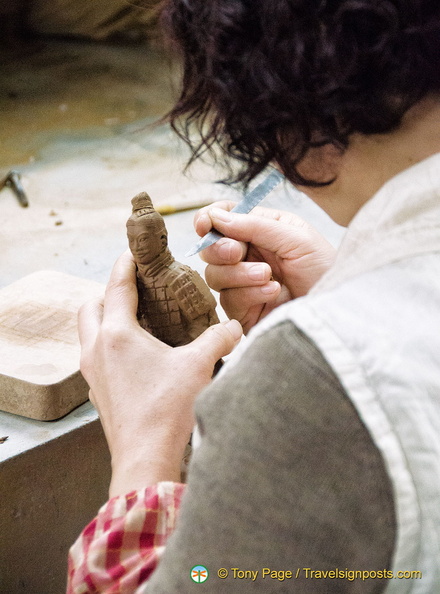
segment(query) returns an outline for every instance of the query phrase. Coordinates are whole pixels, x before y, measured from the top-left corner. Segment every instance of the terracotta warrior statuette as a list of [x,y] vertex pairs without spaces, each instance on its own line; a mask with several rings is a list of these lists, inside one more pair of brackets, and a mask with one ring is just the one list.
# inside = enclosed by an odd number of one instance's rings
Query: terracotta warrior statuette
[[215,311],[216,301],[205,282],[197,272],[175,260],[168,247],[166,227],[162,216],[155,211],[148,193],[142,192],[132,199],[132,214],[127,222],[127,232],[130,248],[137,266],[137,281],[139,298],[138,317],[141,326],[162,341],[171,346],[181,346],[192,341],[211,325],[219,322]]

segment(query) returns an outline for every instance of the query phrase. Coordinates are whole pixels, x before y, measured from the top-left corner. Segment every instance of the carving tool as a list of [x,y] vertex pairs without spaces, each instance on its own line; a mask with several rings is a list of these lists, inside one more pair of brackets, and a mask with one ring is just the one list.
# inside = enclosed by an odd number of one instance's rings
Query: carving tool
[[[283,174],[277,170],[274,169],[266,178],[251,191],[245,195],[241,201],[230,211],[232,212],[247,214],[269,194],[284,178]],[[188,257],[196,254],[217,242],[224,235],[215,230],[212,230],[203,237],[199,241],[184,257]]]

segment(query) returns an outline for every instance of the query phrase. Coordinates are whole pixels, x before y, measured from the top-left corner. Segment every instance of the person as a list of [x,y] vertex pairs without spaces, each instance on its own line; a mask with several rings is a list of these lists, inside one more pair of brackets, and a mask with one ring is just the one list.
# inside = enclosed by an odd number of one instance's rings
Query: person
[[[440,6],[427,0],[276,0],[167,0],[162,19],[183,59],[183,90],[168,118],[175,130],[191,144],[193,160],[211,148],[231,164],[228,179],[247,183],[271,164],[348,230],[337,252],[295,214],[258,208],[248,215],[231,213],[231,203],[218,203],[197,213],[194,226],[200,236],[214,227],[226,237],[203,252],[208,284],[217,291],[230,320],[209,329],[189,345],[171,349],[144,332],[136,322],[135,268],[127,252],[115,264],[103,302],[85,304],[79,318],[83,371],[106,434],[112,461],[110,499],[70,549],[68,592],[208,592],[395,593],[436,593],[440,583],[440,187]],[[179,483],[180,460],[195,421],[199,438],[193,453],[186,486]],[[211,381],[214,363],[235,349],[219,375]]]

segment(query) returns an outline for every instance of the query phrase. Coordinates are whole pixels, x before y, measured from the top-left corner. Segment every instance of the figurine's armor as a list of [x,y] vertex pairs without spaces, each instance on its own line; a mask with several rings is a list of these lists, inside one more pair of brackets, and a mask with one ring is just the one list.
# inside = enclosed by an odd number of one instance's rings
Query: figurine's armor
[[162,341],[171,346],[180,346],[188,343],[193,340],[212,324],[218,323],[218,318],[215,312],[216,302],[214,298],[198,273],[187,266],[174,261],[171,265],[161,267],[153,274],[150,270],[148,276],[138,271],[138,289],[139,297],[138,318],[141,326]]

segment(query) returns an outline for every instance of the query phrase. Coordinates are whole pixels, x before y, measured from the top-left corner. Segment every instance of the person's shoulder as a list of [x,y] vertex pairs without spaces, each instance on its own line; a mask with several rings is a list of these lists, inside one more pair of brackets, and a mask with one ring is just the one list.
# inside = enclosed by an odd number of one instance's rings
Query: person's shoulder
[[335,407],[337,403],[346,401],[348,397],[336,373],[327,360],[324,354],[310,336],[303,331],[290,319],[284,319],[271,326],[254,339],[254,343],[249,347],[248,362],[252,365],[249,360],[257,362],[263,367],[262,373],[266,373],[273,379],[277,378],[290,387],[290,392],[297,399],[304,395],[312,407],[312,400],[322,401],[320,407]]

